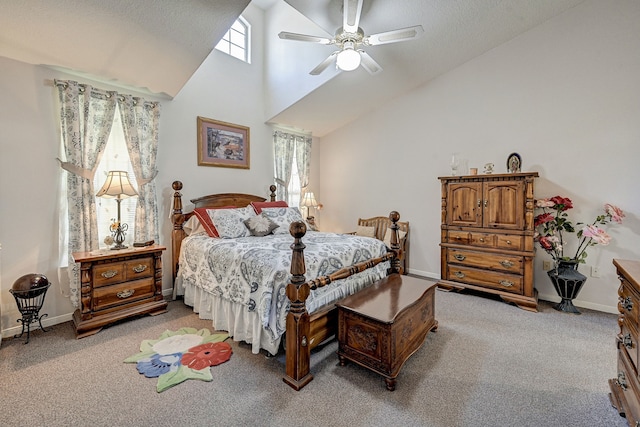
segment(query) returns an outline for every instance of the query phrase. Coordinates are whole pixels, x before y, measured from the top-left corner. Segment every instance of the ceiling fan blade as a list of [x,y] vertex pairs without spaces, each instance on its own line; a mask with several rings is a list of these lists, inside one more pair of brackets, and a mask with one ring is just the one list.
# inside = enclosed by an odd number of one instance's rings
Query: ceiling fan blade
[[314,75],[318,75],[324,71],[334,60],[339,51],[335,51],[330,55],[322,62],[312,70],[311,70],[309,74]]
[[377,74],[382,71],[382,67],[367,53],[363,50],[359,50],[361,57],[361,64],[363,68],[373,75]]
[[417,38],[425,32],[421,25],[411,27],[370,35],[364,38],[364,44],[373,46],[378,45],[403,41]]
[[332,40],[325,37],[321,37],[301,34],[288,32],[283,31],[278,34],[279,38],[282,39],[310,42],[318,43],[328,45],[332,43]]
[[344,0],[343,7],[343,31],[353,33],[357,33],[363,4],[363,0]]

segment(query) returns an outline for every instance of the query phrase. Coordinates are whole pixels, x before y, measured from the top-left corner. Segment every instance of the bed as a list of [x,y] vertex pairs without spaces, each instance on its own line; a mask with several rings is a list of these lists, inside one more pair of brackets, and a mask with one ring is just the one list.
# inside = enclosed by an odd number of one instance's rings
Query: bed
[[[172,264],[174,283],[174,296],[180,296],[201,318],[212,319],[214,329],[229,331],[234,340],[248,342],[255,354],[263,350],[273,355],[277,353],[285,335],[286,367],[285,382],[298,391],[313,378],[309,371],[310,350],[337,333],[337,315],[334,302],[360,290],[393,272],[397,272],[399,247],[397,236],[398,212],[391,213],[393,235],[390,249],[377,239],[350,235],[309,231],[297,210],[275,200],[275,186],[271,186],[269,200],[260,196],[238,193],[226,193],[210,195],[191,200],[195,209],[187,214],[182,211],[182,183],[175,180],[172,216]],[[256,215],[262,220],[265,216],[271,220],[270,230],[263,230],[254,235],[248,221]],[[239,222],[244,231],[235,228]],[[247,236],[246,228],[252,231]]]

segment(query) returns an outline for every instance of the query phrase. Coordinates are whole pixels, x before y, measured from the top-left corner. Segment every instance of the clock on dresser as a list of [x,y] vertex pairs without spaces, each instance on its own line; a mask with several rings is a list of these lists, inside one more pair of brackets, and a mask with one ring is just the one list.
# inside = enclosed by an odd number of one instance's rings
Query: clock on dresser
[[167,311],[167,304],[162,295],[162,252],[167,248],[157,245],[143,247],[137,247],[120,250],[112,250],[108,249],[88,252],[77,252],[72,254],[74,260],[80,264],[80,276],[81,284],[80,307],[73,313],[73,322],[78,339],[99,332],[104,326],[119,320],[133,316],[145,314],[156,315]]

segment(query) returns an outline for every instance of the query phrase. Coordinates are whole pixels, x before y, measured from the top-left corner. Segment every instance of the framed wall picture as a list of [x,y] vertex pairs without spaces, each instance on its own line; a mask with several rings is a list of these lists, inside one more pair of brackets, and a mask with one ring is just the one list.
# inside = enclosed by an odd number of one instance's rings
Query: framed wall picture
[[248,127],[201,117],[199,116],[197,120],[198,160],[198,165],[203,166],[211,166],[226,167],[250,169],[250,131]]

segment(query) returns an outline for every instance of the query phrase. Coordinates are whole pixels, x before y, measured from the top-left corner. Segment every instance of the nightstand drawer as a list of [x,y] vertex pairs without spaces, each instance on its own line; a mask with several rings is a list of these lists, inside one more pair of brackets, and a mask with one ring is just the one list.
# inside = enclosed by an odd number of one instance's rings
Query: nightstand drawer
[[482,286],[488,288],[496,289],[513,293],[522,294],[523,290],[523,277],[518,275],[490,271],[450,264],[448,267],[448,275],[447,280],[462,282]]
[[152,277],[154,270],[154,260],[152,256],[121,262],[109,263],[95,266],[93,271],[94,283],[95,288],[126,281],[135,280],[147,277]]
[[448,248],[448,262],[468,266],[487,269],[505,271],[515,274],[522,274],[524,261],[522,256],[499,254],[472,251]]
[[146,278],[140,280],[108,286],[104,286],[94,290],[93,299],[93,310],[103,310],[111,307],[118,306],[138,300],[153,297],[155,290],[155,283],[153,278]]

